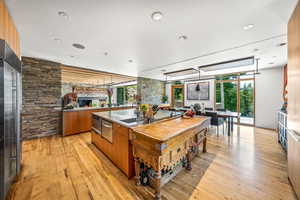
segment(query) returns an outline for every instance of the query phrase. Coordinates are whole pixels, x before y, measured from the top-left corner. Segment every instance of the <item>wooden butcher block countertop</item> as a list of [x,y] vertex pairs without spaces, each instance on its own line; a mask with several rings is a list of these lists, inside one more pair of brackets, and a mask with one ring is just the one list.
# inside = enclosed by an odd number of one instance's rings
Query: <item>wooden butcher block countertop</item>
[[201,125],[202,124],[206,122],[210,122],[210,118],[209,117],[199,116],[195,116],[195,117],[187,119],[180,117],[178,118],[165,120],[156,122],[151,124],[143,125],[135,127],[132,127],[132,130],[137,133],[142,134],[153,139],[163,142],[167,141],[176,136],[184,132]]

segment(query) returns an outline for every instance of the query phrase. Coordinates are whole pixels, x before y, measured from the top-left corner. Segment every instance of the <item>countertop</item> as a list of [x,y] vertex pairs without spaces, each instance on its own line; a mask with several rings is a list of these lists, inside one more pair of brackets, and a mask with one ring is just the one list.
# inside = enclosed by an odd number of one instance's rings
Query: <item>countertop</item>
[[92,110],[108,109],[111,108],[124,108],[129,107],[127,108],[134,107],[136,106],[134,105],[119,105],[121,106],[117,106],[107,107],[109,106],[103,107],[81,107],[70,109],[63,109],[63,112],[68,112],[77,111]]
[[[96,112],[92,114],[98,116],[100,116],[99,117],[113,122],[118,123],[124,126],[128,127],[132,127],[140,125],[143,125],[144,123],[143,121],[128,123],[121,121],[122,120],[137,118],[137,116],[135,112],[135,109],[128,109],[124,110],[110,111],[100,112]],[[159,110],[154,117],[154,121],[162,120],[163,119],[170,118],[171,111],[163,110]],[[181,113],[172,112],[178,117]]]
[[155,123],[134,127],[131,129],[135,132],[141,134],[159,141],[160,142],[164,142],[170,140],[171,138],[176,136],[188,130],[196,127],[203,124],[208,127],[210,123],[210,117],[200,116],[195,116],[195,117],[187,119],[181,117],[173,119],[159,121]]

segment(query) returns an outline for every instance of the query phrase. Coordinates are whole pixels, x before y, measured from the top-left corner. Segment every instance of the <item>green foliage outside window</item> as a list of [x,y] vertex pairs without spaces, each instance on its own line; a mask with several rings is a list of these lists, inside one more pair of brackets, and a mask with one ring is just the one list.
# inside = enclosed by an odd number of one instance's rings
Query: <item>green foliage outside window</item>
[[175,100],[179,100],[179,101],[183,100],[183,89],[181,88],[174,88],[174,92]]
[[124,88],[123,87],[119,87],[118,89],[117,87],[117,104],[122,105],[124,104]]
[[253,117],[254,115],[253,111],[254,111],[253,105],[254,107],[253,99],[253,87],[251,83],[247,83],[249,84],[244,84],[244,87],[242,88],[240,88],[240,111],[242,116],[249,117]]
[[121,105],[126,104],[130,104],[135,103],[135,101],[134,97],[137,93],[137,86],[135,85],[128,85],[130,86],[118,87],[117,90],[117,103]]
[[[226,82],[220,83],[220,82],[216,84],[216,103],[222,103],[222,96],[221,91],[222,85],[223,83],[224,106],[224,109],[235,112],[237,112],[237,82]],[[246,84],[242,84],[242,86],[240,89],[240,108],[241,116],[246,117],[254,117],[254,98],[253,100],[254,95],[254,91],[252,83],[244,83]]]

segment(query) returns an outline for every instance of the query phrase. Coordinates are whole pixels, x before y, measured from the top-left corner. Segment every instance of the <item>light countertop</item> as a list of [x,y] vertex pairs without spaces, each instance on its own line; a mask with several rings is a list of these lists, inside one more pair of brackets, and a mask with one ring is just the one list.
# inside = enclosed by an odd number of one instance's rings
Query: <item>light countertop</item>
[[[131,119],[137,118],[137,114],[135,113],[135,109],[129,109],[125,110],[120,110],[112,111],[98,112],[92,113],[95,115],[100,117],[100,118],[108,120],[113,122],[118,123],[122,125],[127,127],[131,127],[144,124],[145,123],[141,120],[137,122],[127,123],[122,121],[122,120]],[[163,110],[159,110],[154,117],[154,121],[157,121],[163,119],[170,118],[172,111]],[[182,113],[180,113],[176,112],[172,112],[178,116]]]
[[134,105],[121,105],[119,106],[115,106],[107,107],[109,106],[101,107],[81,107],[70,109],[63,109],[63,112],[68,112],[77,111],[92,110],[99,110],[103,109],[118,108],[124,108],[129,107],[127,108],[134,107]]

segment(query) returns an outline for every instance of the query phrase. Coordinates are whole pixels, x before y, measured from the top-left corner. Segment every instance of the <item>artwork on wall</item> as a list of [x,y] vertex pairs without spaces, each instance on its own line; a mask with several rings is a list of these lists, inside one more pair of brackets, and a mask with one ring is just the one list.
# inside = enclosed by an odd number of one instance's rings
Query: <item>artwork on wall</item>
[[193,83],[187,84],[187,100],[209,100],[209,82],[201,82],[197,83]]

